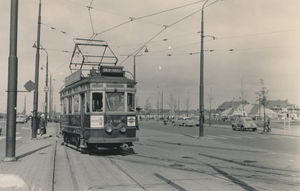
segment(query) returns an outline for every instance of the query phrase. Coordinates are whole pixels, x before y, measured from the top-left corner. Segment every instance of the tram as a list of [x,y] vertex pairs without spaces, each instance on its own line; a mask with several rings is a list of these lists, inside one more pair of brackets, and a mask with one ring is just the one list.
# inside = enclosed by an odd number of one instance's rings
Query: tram
[[132,79],[127,78],[122,66],[116,66],[118,59],[105,41],[100,40],[74,39],[75,45],[70,64],[70,68],[71,74],[65,78],[65,83],[60,92],[61,110],[60,123],[61,131],[65,143],[74,145],[78,148],[86,149],[93,148],[110,148],[126,150],[133,146],[133,142],[140,140],[136,136],[136,130],[138,130],[138,122],[135,97],[136,95],[136,82]]

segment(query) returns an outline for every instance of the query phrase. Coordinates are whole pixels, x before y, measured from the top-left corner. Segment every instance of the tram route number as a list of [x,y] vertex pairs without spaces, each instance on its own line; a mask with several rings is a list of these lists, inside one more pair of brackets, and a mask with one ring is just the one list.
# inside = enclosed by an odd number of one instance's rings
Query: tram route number
[[121,119],[112,119],[114,120],[110,120],[110,123],[121,123]]

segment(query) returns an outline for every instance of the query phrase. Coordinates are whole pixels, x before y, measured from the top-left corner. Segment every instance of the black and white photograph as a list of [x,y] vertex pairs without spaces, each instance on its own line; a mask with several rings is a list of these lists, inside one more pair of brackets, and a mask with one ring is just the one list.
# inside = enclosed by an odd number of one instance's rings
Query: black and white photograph
[[0,55],[1,61],[0,80],[0,190],[43,191],[171,191],[233,191],[300,191],[300,0],[282,1],[264,0],[117,0],[7,0],[0,3]]

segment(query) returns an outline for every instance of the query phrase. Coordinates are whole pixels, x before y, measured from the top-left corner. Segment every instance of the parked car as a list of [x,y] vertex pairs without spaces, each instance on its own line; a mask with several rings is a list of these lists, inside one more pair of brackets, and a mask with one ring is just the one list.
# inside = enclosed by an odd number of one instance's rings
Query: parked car
[[195,121],[193,120],[189,117],[179,117],[177,118],[172,120],[172,125],[175,126],[177,125],[182,126],[195,126]]
[[53,122],[58,123],[60,122],[60,117],[58,116],[54,116],[53,121]]
[[27,116],[25,115],[17,115],[16,122],[17,123],[27,123]]
[[193,119],[191,120],[194,120],[196,126],[199,126],[199,116],[195,116],[191,118]]
[[241,130],[245,131],[246,130],[250,130],[248,129],[255,131],[257,130],[257,126],[254,122],[250,117],[240,117],[238,118],[237,118],[235,122],[232,123],[232,130]]

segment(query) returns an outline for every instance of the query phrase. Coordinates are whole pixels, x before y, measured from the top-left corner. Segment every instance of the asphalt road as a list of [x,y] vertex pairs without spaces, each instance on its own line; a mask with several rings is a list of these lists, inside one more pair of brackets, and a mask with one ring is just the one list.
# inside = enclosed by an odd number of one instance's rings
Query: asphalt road
[[[204,127],[204,134],[203,139],[210,139],[215,140],[230,147],[230,145],[235,145],[242,146],[255,149],[263,149],[272,152],[276,153],[280,153],[290,155],[300,156],[300,137],[284,135],[261,134],[262,128],[258,127],[258,131],[233,131],[230,126],[215,125],[209,126],[205,124]],[[164,126],[162,121],[159,122],[155,121],[142,121],[141,123],[143,128],[166,132],[169,133],[180,134],[193,137],[199,137],[199,127],[197,126],[191,127],[173,126],[170,122],[165,125]]]
[[[63,190],[67,189],[76,190],[171,190],[178,188],[185,190],[282,190],[300,190],[300,172],[299,137],[291,136],[266,134],[250,131],[232,131],[230,127],[204,127],[204,137],[198,139],[199,127],[189,127],[173,126],[169,124],[163,126],[163,122],[149,121],[142,121],[137,135],[140,140],[134,143],[133,151],[126,153],[121,153],[102,150],[92,153],[83,153],[69,146],[58,145],[56,153],[55,180],[55,190]],[[16,147],[20,146],[23,141],[31,138],[30,123],[25,124],[17,124],[17,136]],[[0,138],[0,157],[5,155],[5,129]],[[5,124],[1,123],[2,129]]]
[[[32,132],[30,130],[30,121],[27,121],[29,122],[23,124],[21,123],[17,123],[16,126],[16,149],[22,144],[24,140],[27,140],[31,138],[31,134]],[[6,122],[1,121],[0,124],[0,128],[2,128],[2,133],[0,137],[0,158],[5,156],[6,144]],[[17,153],[16,154],[17,156]]]

